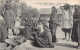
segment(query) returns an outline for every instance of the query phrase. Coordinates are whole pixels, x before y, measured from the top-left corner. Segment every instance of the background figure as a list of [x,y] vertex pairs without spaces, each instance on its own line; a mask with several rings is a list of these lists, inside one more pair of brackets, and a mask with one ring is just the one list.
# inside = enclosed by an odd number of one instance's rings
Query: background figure
[[16,17],[15,25],[14,29],[14,33],[15,35],[19,35],[20,33],[20,29],[24,28],[24,26],[21,26],[21,19],[18,17],[20,16]]
[[0,19],[0,42],[4,42],[5,40],[5,38],[6,40],[8,36],[8,32],[6,26],[5,21]]
[[72,41],[78,42],[78,47],[80,50],[80,9],[78,5],[75,5],[75,11],[73,17],[74,23],[73,23],[72,36]]
[[57,41],[56,36],[56,32],[57,26],[59,22],[58,21],[57,11],[56,7],[52,7],[52,11],[49,21],[49,27],[51,31],[52,37],[52,41],[55,42]]
[[22,30],[23,35],[25,39],[26,40],[30,40],[34,39],[32,35],[32,30],[31,29],[32,25],[32,21],[31,20],[26,18],[24,24],[21,26],[25,26]]
[[12,9],[11,4],[12,0],[7,0],[5,6],[4,7],[5,9],[4,13],[1,14],[5,21],[8,29],[8,33],[11,34],[13,34],[12,30],[14,27],[15,18],[15,14],[13,10]]
[[[66,3],[62,9],[62,13],[61,26],[63,32],[64,30],[65,34],[65,38],[62,39],[65,39],[70,40],[71,36],[70,32],[71,34],[71,30],[73,26],[71,25],[73,25],[72,22],[72,13],[70,9],[70,5],[67,4]],[[68,36],[67,37],[67,35],[68,35]]]

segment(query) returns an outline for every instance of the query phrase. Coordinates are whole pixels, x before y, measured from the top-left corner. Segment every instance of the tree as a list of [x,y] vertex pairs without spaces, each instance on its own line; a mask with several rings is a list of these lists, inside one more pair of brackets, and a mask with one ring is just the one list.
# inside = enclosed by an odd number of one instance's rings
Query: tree
[[27,17],[28,18],[34,17],[33,18],[39,17],[39,11],[35,8],[30,7],[32,6],[27,6],[26,3],[23,2],[20,6],[22,12],[21,13],[21,18],[23,18],[23,19]]
[[31,14],[33,18],[39,17],[39,10],[35,9],[37,8],[32,8],[31,10]]
[[3,12],[4,14],[5,8],[6,0],[0,0],[0,14],[2,17]]
[[[0,14],[5,11],[5,5],[6,5],[6,1],[8,1],[8,3],[10,3],[10,4],[8,4],[9,6],[13,6],[11,7],[12,9],[15,12],[15,16],[16,16],[16,14],[18,14],[17,12],[18,12],[18,9],[21,13],[18,13],[22,15],[20,16],[21,19],[26,19],[26,16],[28,19],[33,20],[31,18],[36,18],[37,19],[37,17],[39,18],[39,10],[35,8],[33,8],[31,6],[28,6],[28,5],[27,6],[25,2],[21,2],[20,4],[18,1],[17,3],[19,3],[19,5],[18,4],[16,4],[16,2],[12,2],[12,3],[9,2],[13,1],[13,0],[6,0],[4,1],[2,0],[2,2],[0,7],[0,12],[1,12]],[[11,4],[11,5],[10,5]],[[17,8],[16,8],[17,7]]]

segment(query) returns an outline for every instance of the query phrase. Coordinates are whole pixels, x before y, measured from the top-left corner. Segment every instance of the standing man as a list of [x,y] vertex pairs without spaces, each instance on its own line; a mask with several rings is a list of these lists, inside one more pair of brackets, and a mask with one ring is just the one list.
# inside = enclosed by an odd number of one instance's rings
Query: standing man
[[58,23],[58,20],[57,11],[56,7],[52,7],[52,11],[49,21],[49,27],[51,31],[52,36],[52,40],[53,42],[57,42],[56,35],[56,31]]
[[69,4],[65,4],[62,8],[62,13],[61,26],[62,30],[65,34],[65,38],[62,38],[67,40],[67,41],[71,40],[71,30],[73,26],[73,20],[72,13],[70,7],[70,5]]

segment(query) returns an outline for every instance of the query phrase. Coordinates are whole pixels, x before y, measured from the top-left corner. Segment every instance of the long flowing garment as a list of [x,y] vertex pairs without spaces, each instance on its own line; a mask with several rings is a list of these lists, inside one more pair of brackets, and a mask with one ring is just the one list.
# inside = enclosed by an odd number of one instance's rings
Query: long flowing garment
[[0,19],[0,42],[4,42],[5,40],[6,38],[7,40],[8,34],[5,21]]
[[14,27],[15,15],[13,11],[11,10],[7,10],[4,12],[4,16],[3,17],[6,23],[7,27],[7,28],[11,29],[15,28]]
[[23,35],[26,39],[30,39],[29,40],[33,38],[31,34],[32,31],[31,28],[32,23],[30,21],[26,21],[26,23],[24,23],[25,27],[25,28],[21,30]]
[[68,29],[71,29],[73,26],[73,18],[72,14],[70,10],[64,11],[66,10],[62,10],[62,15],[61,24],[61,28],[65,30],[62,31],[68,31],[69,33]]
[[[80,21],[73,21],[75,22],[73,23],[72,36],[72,41],[78,42],[78,34],[80,36],[78,33],[80,30]],[[73,18],[74,20],[77,19],[77,20],[80,19],[80,16],[78,12],[75,12],[73,16]]]
[[53,45],[49,43],[53,42],[52,41],[52,36],[50,30],[45,30],[47,31],[43,31],[41,34],[37,34],[35,38],[37,38],[35,40],[35,44],[37,44],[37,46],[45,48],[53,47]]
[[59,23],[58,19],[59,20],[58,18],[57,11],[52,11],[49,21],[49,26],[52,36],[53,42],[56,42],[56,32],[57,26]]
[[23,36],[28,39],[32,39],[31,31],[31,27],[30,26],[26,26],[23,30]]
[[[14,10],[12,10],[12,8],[13,6],[11,5],[11,3],[5,3],[5,4],[3,8],[5,10],[4,13],[1,14],[5,21],[7,26],[7,28],[12,29],[14,28],[15,14]],[[5,9],[4,8],[5,8]],[[3,10],[2,10],[3,11]]]

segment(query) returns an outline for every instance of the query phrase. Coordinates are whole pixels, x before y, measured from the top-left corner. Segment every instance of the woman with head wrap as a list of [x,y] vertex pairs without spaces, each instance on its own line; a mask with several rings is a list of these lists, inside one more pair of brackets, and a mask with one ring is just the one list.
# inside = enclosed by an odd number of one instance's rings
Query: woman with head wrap
[[78,47],[80,50],[80,6],[76,5],[75,6],[75,11],[73,17],[73,21],[74,21],[73,25],[72,34],[72,41],[78,42]]
[[52,11],[49,21],[49,26],[52,36],[52,41],[55,42],[57,41],[56,36],[56,32],[57,26],[59,22],[58,20],[57,11],[56,7],[52,7]]

